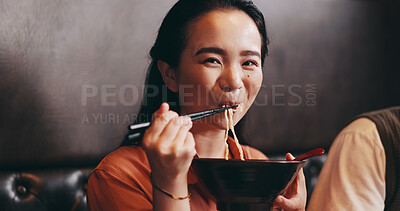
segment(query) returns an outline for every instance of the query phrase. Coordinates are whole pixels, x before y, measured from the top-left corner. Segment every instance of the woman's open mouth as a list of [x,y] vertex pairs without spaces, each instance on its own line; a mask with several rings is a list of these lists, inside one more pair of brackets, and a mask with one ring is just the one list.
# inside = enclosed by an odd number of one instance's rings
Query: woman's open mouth
[[239,105],[239,107],[241,103],[236,101],[224,101],[219,103],[219,107],[226,106],[230,106]]
[[240,109],[241,111],[241,103],[236,101],[226,101],[221,103],[220,102],[219,107],[225,107],[237,105],[239,106],[235,108],[234,107],[233,112],[239,111],[237,110]]

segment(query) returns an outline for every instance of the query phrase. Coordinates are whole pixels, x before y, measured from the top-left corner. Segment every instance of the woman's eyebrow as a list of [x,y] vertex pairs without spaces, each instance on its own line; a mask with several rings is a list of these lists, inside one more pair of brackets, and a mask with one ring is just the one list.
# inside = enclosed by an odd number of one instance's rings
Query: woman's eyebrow
[[[206,47],[198,50],[195,55],[197,56],[198,55],[204,53],[214,53],[219,54],[225,56],[226,54],[225,50],[222,49],[217,47]],[[262,57],[258,51],[249,50],[245,50],[240,52],[240,56],[256,56],[260,58]]]
[[249,50],[244,50],[246,51],[243,51],[239,54],[242,56],[256,56],[260,58],[261,58],[261,54],[257,51]]
[[202,48],[197,51],[195,55],[197,56],[198,55],[204,53],[214,53],[219,54],[224,56],[225,54],[226,56],[226,52],[223,49],[215,47],[204,47],[206,48]]

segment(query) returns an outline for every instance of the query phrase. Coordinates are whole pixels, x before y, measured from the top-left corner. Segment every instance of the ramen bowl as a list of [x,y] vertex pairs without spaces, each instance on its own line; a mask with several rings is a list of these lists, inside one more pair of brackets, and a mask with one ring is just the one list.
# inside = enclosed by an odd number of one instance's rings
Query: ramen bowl
[[200,181],[219,204],[262,204],[270,206],[278,195],[283,193],[286,188],[290,185],[301,168],[305,165],[305,161],[264,160],[254,160],[250,159],[245,161],[239,160],[211,159],[205,158],[195,158],[193,161],[193,167]]

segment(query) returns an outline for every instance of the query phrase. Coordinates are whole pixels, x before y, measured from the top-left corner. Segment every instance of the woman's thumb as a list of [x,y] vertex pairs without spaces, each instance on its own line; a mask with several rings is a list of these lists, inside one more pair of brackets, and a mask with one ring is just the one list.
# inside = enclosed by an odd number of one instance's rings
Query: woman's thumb
[[153,120],[157,118],[159,115],[168,111],[169,111],[169,104],[165,102],[163,103],[162,103],[160,107],[153,115]]

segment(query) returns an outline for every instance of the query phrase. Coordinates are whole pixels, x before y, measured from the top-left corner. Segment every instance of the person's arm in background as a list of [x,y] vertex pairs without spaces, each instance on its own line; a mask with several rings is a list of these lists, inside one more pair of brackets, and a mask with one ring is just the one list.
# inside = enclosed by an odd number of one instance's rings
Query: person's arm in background
[[385,198],[385,152],[375,125],[371,120],[361,118],[353,122],[342,131],[336,138],[329,151],[327,159],[320,174],[307,209],[308,211],[321,210],[383,210]]

